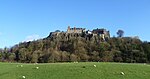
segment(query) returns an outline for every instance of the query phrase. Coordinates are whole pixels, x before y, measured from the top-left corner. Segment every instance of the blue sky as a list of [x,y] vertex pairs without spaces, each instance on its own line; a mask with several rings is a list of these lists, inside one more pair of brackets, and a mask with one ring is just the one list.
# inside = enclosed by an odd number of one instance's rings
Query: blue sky
[[125,36],[139,36],[141,40],[146,41],[150,41],[149,31],[150,29],[150,0],[0,0],[0,48],[2,48],[6,46],[9,47],[19,43],[19,42],[32,40],[33,39],[43,38],[48,36],[50,32],[54,31],[58,29],[59,30],[66,31],[66,30],[69,24],[72,27],[76,26],[77,27],[81,27],[92,30],[92,29],[99,28],[105,28],[110,31],[111,35],[112,36],[116,36],[116,32],[119,28],[120,29],[124,30],[125,34]]

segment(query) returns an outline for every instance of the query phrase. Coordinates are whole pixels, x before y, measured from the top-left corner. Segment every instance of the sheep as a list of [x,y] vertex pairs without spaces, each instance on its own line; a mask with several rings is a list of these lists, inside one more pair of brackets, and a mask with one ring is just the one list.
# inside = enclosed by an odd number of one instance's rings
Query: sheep
[[125,75],[125,73],[123,72],[121,72],[121,75]]
[[38,64],[39,63],[34,63],[34,65]]
[[23,79],[25,79],[25,76],[22,76]]
[[39,67],[36,67],[36,69],[39,69]]
[[20,66],[23,67],[23,65]]
[[96,65],[93,66],[96,67]]

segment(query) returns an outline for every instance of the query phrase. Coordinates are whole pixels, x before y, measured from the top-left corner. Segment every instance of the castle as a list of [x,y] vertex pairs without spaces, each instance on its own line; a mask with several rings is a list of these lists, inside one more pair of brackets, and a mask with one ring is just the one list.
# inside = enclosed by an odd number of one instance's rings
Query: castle
[[67,33],[81,33],[85,32],[85,28],[79,28],[73,27],[75,28],[70,28],[70,26],[68,26]]
[[101,36],[103,40],[108,39],[110,38],[110,34],[109,31],[108,31],[105,29],[104,28],[100,29],[96,28],[98,29],[94,29],[92,32],[93,34],[97,34]]
[[[71,28],[69,25],[66,32],[62,32],[64,33],[69,34],[74,34],[72,33],[79,34],[85,34],[86,36],[90,36],[88,35],[93,36],[97,36],[97,35],[101,37],[103,41],[104,39],[104,41],[110,38],[110,34],[109,31],[108,31],[105,29],[104,28],[100,29],[96,28],[98,29],[93,29],[92,31],[88,30],[87,29],[87,32],[85,28],[75,28],[77,27]],[[51,36],[55,35],[59,35],[59,33],[62,33],[59,31],[54,31],[56,32],[51,32],[49,36],[51,37]]]
[[85,28],[79,28],[73,27],[75,28],[70,28],[70,27],[69,25],[66,33],[77,33],[81,34],[82,33],[96,35],[100,35],[103,40],[105,40],[107,37],[107,39],[110,38],[110,34],[109,31],[108,31],[105,29],[104,28],[100,29],[96,28],[98,29],[93,29],[93,31],[92,31],[87,30],[86,32]]

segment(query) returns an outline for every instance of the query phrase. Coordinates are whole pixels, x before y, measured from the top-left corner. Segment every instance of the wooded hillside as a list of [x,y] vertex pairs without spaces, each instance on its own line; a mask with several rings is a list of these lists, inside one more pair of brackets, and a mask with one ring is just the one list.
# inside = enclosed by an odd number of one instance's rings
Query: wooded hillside
[[60,33],[52,34],[54,35],[51,34],[47,37],[46,38],[33,41],[29,42],[24,42],[14,46],[10,48],[5,48],[0,50],[0,61],[18,62],[29,63],[44,63],[57,62],[80,61],[85,62],[83,61],[104,62],[117,62],[136,63],[149,63],[150,61],[150,44],[147,42],[143,42],[139,39],[138,38],[124,37],[115,37],[109,38],[104,41],[105,40],[102,40],[101,36],[97,35],[87,35],[83,33],[81,34],[74,33],[70,34],[69,34],[61,32]]

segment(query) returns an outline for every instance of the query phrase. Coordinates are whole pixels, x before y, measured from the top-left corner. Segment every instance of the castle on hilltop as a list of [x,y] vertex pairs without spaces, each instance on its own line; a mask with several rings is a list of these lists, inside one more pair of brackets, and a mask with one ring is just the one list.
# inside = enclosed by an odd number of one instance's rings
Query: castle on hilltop
[[82,35],[83,34],[87,36],[100,36],[102,39],[103,40],[109,39],[110,37],[110,35],[109,31],[108,31],[105,29],[104,28],[100,29],[96,28],[98,29],[93,29],[92,31],[88,30],[87,29],[87,32],[85,28],[75,28],[77,27],[71,28],[69,25],[66,32],[62,32],[58,31],[52,32],[50,33],[50,37],[54,35],[59,35],[60,33],[64,33],[68,35],[69,34],[78,34]]
[[73,27],[75,28],[70,28],[70,27],[69,25],[66,33],[77,33],[81,34],[82,33],[96,35],[100,35],[104,41],[106,37],[107,38],[110,38],[110,34],[109,31],[108,31],[105,29],[104,28],[100,29],[96,28],[98,29],[93,29],[93,31],[92,31],[87,30],[86,32],[85,28],[79,28]]
[[79,28],[73,27],[75,28],[70,28],[70,26],[68,26],[67,33],[81,33],[85,32],[85,28]]
[[104,41],[106,38],[108,38],[106,39],[110,38],[110,34],[109,31],[108,31],[105,29],[104,28],[100,29],[96,28],[98,29],[95,29],[91,32],[94,34],[100,35]]

